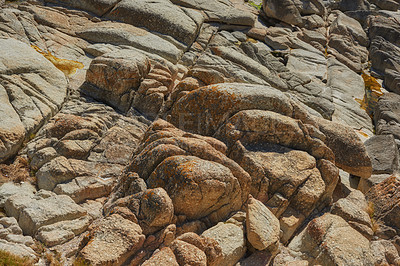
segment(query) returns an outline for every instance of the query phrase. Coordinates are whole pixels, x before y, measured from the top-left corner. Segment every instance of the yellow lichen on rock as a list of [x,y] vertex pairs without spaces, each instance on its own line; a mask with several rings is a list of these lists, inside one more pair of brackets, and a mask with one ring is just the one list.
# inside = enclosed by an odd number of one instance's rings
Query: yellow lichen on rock
[[71,76],[76,73],[77,69],[81,69],[85,66],[83,64],[77,61],[65,59],[58,58],[53,55],[49,52],[42,51],[40,48],[34,45],[30,46],[35,49],[37,52],[41,54],[48,60],[53,64],[67,76]]
[[381,90],[381,86],[377,80],[373,77],[363,72],[362,75],[365,85],[365,94],[363,99],[355,99],[356,101],[360,103],[360,107],[366,111],[371,118],[373,115],[374,110],[379,97],[380,97],[384,94]]

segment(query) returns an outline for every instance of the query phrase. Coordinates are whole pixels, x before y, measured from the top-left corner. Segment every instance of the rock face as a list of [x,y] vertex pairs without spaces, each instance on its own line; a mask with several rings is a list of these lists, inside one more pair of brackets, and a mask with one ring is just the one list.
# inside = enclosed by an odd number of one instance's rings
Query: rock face
[[82,263],[99,265],[398,265],[400,260],[399,187],[398,179],[400,134],[399,126],[400,18],[399,0],[254,0],[88,0],[0,1],[0,209],[0,249],[31,258],[36,264],[54,264],[55,258],[63,265]]
[[57,112],[63,103],[67,95],[67,82],[62,72],[32,48],[25,44],[14,39],[0,39],[0,46],[3,51],[0,57],[0,93],[1,105],[0,110],[2,114],[0,132],[1,136],[0,155],[0,161],[3,161],[16,153],[20,147],[25,138],[31,134],[36,132],[43,124],[47,120]]

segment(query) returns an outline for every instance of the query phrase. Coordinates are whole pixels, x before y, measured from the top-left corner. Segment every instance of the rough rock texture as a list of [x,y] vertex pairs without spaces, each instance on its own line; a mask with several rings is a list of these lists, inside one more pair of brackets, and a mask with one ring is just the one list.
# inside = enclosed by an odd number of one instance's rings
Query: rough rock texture
[[202,236],[210,238],[216,240],[220,246],[222,250],[222,258],[217,265],[235,265],[246,252],[246,244],[245,233],[241,227],[231,223],[218,223],[216,226],[212,227],[204,232]]
[[[357,265],[373,265],[375,261],[367,239],[355,230],[350,227],[345,220],[338,216],[330,214],[326,214],[311,221],[303,231],[290,242],[289,249],[295,252],[299,252],[309,263],[327,265],[334,264]],[[342,252],[342,250],[347,250],[347,252]]]
[[59,110],[67,95],[67,82],[62,72],[32,48],[26,44],[14,39],[0,39],[0,46],[3,52],[0,58],[0,76],[1,124],[0,133],[1,137],[0,154],[0,161],[3,161],[16,153],[20,147],[25,138],[31,134],[36,132],[43,124],[47,120]]
[[248,240],[254,248],[259,250],[263,250],[275,244],[279,241],[279,234],[280,230],[279,221],[272,212],[259,201],[253,198],[249,198],[246,215],[246,224],[247,236]]
[[104,265],[108,264],[115,265],[122,265],[127,259],[141,248],[144,242],[145,238],[140,227],[136,224],[123,218],[115,213],[114,215],[108,217],[91,226],[89,234],[85,239],[88,243],[80,252],[82,257],[93,265]]
[[63,265],[72,265],[77,258],[95,265],[313,265],[399,265],[400,238],[398,173],[400,66],[400,13],[398,0],[253,0],[88,0],[0,1],[0,201],[2,210],[0,222],[0,249],[31,258],[39,265],[54,264],[54,257]]

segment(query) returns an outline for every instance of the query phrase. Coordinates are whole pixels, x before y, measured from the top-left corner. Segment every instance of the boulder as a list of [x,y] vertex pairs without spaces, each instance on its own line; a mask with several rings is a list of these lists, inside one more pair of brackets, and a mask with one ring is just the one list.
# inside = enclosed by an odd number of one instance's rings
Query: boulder
[[69,197],[65,195],[51,195],[53,196],[37,199],[30,202],[20,211],[19,220],[18,220],[21,227],[25,234],[31,235],[33,236],[41,227],[63,221],[73,220],[82,217],[86,215],[86,211],[78,205]]
[[206,266],[207,264],[207,258],[205,254],[202,250],[191,244],[180,240],[176,240],[171,244],[171,248],[174,253],[176,258],[179,265],[193,265]]
[[147,181],[150,188],[161,187],[165,189],[172,200],[177,215],[184,215],[189,219],[198,219],[206,216],[216,222],[224,218],[232,211],[238,210],[248,198],[250,176],[237,164],[225,155],[226,147],[223,143],[215,139],[187,133],[176,128],[164,120],[156,120],[147,132],[137,153],[128,169],[133,172],[137,172],[141,178]]
[[93,13],[97,15],[98,16],[102,16],[107,12],[117,3],[118,3],[118,0],[92,0],[83,2],[78,0],[46,0],[45,2],[55,3],[67,6],[73,7],[73,8],[85,10]]
[[230,266],[234,265],[245,255],[246,251],[246,243],[245,234],[242,228],[234,224],[230,223],[220,223],[203,232],[201,236],[213,239],[217,241],[222,250],[222,259],[217,265],[225,265]]
[[[132,25],[122,23],[107,21],[96,23],[97,24],[90,25],[76,33],[77,35],[83,39],[95,43],[106,43],[120,46],[121,45],[126,45],[151,53],[156,54],[174,63],[178,61],[183,52],[183,51],[170,42],[141,28],[136,27]],[[131,53],[136,53],[133,49]]]
[[80,253],[82,257],[93,265],[104,265],[108,264],[117,265],[122,265],[128,258],[136,253],[143,245],[145,238],[139,225],[123,218],[117,213],[99,221],[95,226],[93,224],[90,228],[88,239],[85,239],[87,245],[83,241],[84,246]]
[[138,88],[142,79],[147,75],[150,70],[150,63],[148,59],[145,55],[129,50],[117,50],[103,55],[94,59],[91,63],[86,75],[86,80],[89,84],[84,88],[84,92],[93,97],[99,100],[105,101],[115,107],[122,111],[127,111],[132,101],[135,92]]
[[379,98],[375,110],[374,117],[376,128],[376,134],[381,135],[387,135],[392,134],[396,140],[400,140],[400,106],[399,102],[400,100],[400,96],[394,93],[388,93]]
[[293,238],[288,247],[293,252],[297,252],[301,253],[303,258],[307,260],[309,263],[325,265],[374,265],[375,259],[370,247],[368,239],[355,230],[342,218],[332,214],[327,213],[322,216],[314,219],[307,226],[300,234]]
[[161,265],[172,266],[179,266],[179,265],[173,252],[169,247],[164,247],[159,250],[159,251],[154,253],[151,257],[142,264],[144,266],[157,266]]
[[340,168],[356,176],[367,179],[372,175],[372,164],[365,147],[356,133],[349,127],[342,124],[330,122],[322,119],[318,119],[319,127],[320,131],[326,136],[326,145],[332,150],[335,155],[335,164]]
[[259,250],[263,250],[271,247],[271,245],[276,245],[279,241],[280,232],[280,228],[279,221],[274,215],[264,204],[257,200],[251,197],[248,202],[246,216],[246,222],[247,238],[253,247]]
[[194,0],[170,0],[175,4],[204,12],[207,16],[206,21],[211,22],[219,22],[229,24],[252,26],[255,21],[255,17],[251,13],[247,11],[241,10],[237,8],[229,1],[222,0],[214,1],[203,1],[199,2]]
[[139,27],[144,27],[151,31],[158,32],[162,34],[170,35],[178,41],[190,46],[195,38],[199,28],[203,22],[204,18],[195,11],[185,10],[173,4],[168,0],[147,1],[149,0],[141,1],[137,0],[133,1],[129,0],[122,0],[105,16],[107,18],[116,20]]
[[367,140],[364,144],[367,150],[368,154],[371,159],[372,167],[372,174],[393,174],[398,170],[399,166],[399,153],[398,148],[393,135],[376,135]]

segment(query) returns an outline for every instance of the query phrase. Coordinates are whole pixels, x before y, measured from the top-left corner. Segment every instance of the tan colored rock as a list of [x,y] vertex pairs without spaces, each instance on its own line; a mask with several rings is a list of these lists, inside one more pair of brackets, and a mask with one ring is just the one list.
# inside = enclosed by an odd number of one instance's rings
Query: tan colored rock
[[234,265],[245,255],[246,251],[246,243],[245,234],[242,228],[234,224],[230,223],[224,223],[220,222],[215,226],[203,232],[201,236],[213,239],[217,241],[222,250],[222,259],[214,265],[225,265],[229,266]]
[[179,266],[179,265],[173,252],[169,247],[165,247],[156,252],[147,260],[141,265],[146,266],[158,266],[162,265],[169,266]]
[[[163,187],[171,197],[175,210],[176,214],[183,214],[189,219],[197,219],[211,214],[216,211],[220,212],[220,218],[228,215],[232,210],[239,209],[241,204],[240,199],[241,194],[240,185],[238,181],[227,167],[214,162],[204,160],[191,156],[172,156],[160,163],[149,178],[148,183],[150,187]],[[175,189],[179,186],[179,190]]]
[[91,63],[86,75],[86,80],[89,84],[84,89],[85,92],[91,96],[99,100],[103,100],[122,111],[127,111],[132,100],[136,89],[139,87],[141,81],[147,74],[150,70],[150,63],[148,59],[145,55],[129,50],[117,50],[103,55],[94,59]]
[[320,131],[326,136],[326,145],[332,150],[335,155],[335,165],[349,173],[366,179],[370,177],[372,173],[372,164],[364,145],[353,129],[347,126],[322,119],[318,119],[319,127]]
[[123,218],[119,214],[115,214],[101,220],[96,226],[91,228],[87,245],[80,251],[82,257],[93,265],[122,265],[129,257],[137,252],[143,245],[145,238],[140,227],[138,225]]
[[171,248],[174,253],[178,263],[181,265],[187,265],[206,266],[207,264],[207,258],[204,252],[200,249],[193,245],[183,241],[179,240],[175,240],[171,245]]
[[332,214],[327,213],[311,221],[304,230],[291,241],[288,247],[292,252],[301,252],[304,259],[313,264],[330,265],[374,265],[375,259],[371,250],[369,241],[357,231],[350,227],[348,223],[340,217]]
[[279,241],[280,231],[280,227],[278,219],[274,215],[263,203],[251,197],[250,198],[247,207],[246,218],[246,222],[247,238],[253,247],[259,250],[263,250],[271,247],[276,245]]

